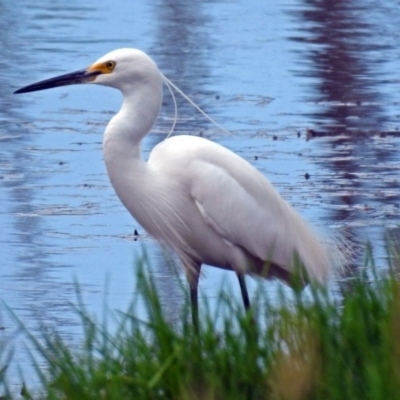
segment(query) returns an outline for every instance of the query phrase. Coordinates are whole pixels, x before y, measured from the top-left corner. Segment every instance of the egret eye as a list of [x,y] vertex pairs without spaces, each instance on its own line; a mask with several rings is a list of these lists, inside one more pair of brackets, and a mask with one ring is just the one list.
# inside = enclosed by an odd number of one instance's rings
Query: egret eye
[[105,65],[106,65],[106,66],[109,70],[113,70],[114,69],[116,64],[115,62],[110,60],[111,61],[107,61]]

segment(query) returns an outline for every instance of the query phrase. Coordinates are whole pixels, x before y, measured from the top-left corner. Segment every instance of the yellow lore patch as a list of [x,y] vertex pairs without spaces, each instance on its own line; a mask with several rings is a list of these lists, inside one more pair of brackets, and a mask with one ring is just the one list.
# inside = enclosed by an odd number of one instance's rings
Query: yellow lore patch
[[112,60],[101,63],[94,64],[86,69],[89,71],[99,71],[103,74],[107,74],[111,73],[114,69],[116,65],[116,63]]

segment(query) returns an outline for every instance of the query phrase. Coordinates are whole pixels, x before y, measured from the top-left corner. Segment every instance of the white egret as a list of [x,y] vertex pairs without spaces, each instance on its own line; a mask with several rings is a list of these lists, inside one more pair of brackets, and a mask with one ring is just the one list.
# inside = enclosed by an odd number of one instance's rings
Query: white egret
[[183,264],[190,287],[193,321],[197,323],[197,288],[202,263],[221,268],[235,271],[238,276],[244,305],[247,309],[250,304],[243,274],[255,274],[268,278],[275,277],[289,283],[299,261],[303,267],[299,273],[304,283],[311,281],[324,282],[329,272],[330,258],[326,248],[303,220],[282,198],[267,179],[249,163],[229,150],[207,139],[185,135],[172,137],[163,141],[153,149],[147,162],[141,158],[140,144],[143,138],[149,133],[160,111],[163,95],[163,82],[168,81],[148,55],[137,49],[119,49],[106,54],[86,69],[46,80],[19,89],[15,93],[31,92],[70,84],[87,83],[109,86],[120,90],[123,95],[122,107],[109,123],[104,134],[103,146],[104,158],[110,180],[121,202],[146,231],[159,241],[171,247],[178,255]]

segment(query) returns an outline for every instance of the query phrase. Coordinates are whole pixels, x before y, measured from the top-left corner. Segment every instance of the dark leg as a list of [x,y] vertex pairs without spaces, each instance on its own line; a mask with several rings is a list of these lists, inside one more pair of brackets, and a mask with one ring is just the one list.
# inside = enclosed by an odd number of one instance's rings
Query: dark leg
[[198,300],[197,281],[195,285],[190,285],[190,296],[191,304],[192,320],[195,332],[198,333],[199,331],[199,325],[198,304]]
[[186,266],[185,270],[187,279],[189,283],[190,289],[190,295],[191,307],[192,319],[194,330],[197,334],[199,331],[199,323],[198,300],[198,284],[200,273],[201,268],[201,264],[193,263],[186,263],[182,260],[184,265]]
[[237,275],[239,282],[240,287],[243,301],[244,306],[246,310],[249,310],[250,306],[250,302],[246,285],[244,275],[240,273],[237,273]]

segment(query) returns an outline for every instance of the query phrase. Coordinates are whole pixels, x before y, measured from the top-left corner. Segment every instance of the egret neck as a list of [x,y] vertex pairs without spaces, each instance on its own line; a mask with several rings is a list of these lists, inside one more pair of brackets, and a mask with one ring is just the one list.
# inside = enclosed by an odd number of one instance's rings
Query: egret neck
[[[107,171],[112,184],[122,203],[129,209],[129,207],[136,209],[146,203],[147,194],[142,187],[151,187],[145,182],[152,182],[149,165],[143,159],[141,155],[141,141],[150,131],[160,111],[163,95],[163,82],[161,74],[157,70],[152,74],[154,78],[147,82],[141,79],[119,86],[123,96],[123,101],[121,109],[110,121],[105,131],[103,141],[103,150]],[[125,189],[127,186],[138,189],[133,191],[135,195],[135,202],[132,198],[132,192],[128,197]]]

